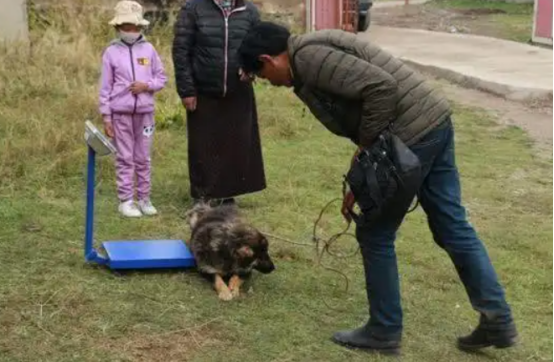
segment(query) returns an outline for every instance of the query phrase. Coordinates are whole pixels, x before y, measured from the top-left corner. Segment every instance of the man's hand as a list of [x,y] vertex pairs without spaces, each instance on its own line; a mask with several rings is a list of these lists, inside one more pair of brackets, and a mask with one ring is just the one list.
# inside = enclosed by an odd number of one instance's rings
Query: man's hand
[[244,82],[249,82],[254,81],[254,76],[251,75],[246,73],[241,69],[243,68],[239,68],[239,76],[241,81]]
[[105,122],[104,125],[104,129],[105,133],[109,138],[113,138],[114,137],[114,133],[113,124],[110,122]]
[[[345,194],[343,198],[342,209],[341,207],[341,212],[343,216],[347,222],[351,222],[352,221],[352,217],[350,213],[353,209],[355,203],[355,199],[353,194],[349,189]],[[356,159],[361,152],[363,151],[363,147],[358,147],[355,152],[352,158],[351,163],[351,167],[353,166],[356,161]]]
[[130,89],[132,93],[132,94],[136,95],[141,93],[146,92],[149,90],[148,84],[141,82],[133,82],[131,85]]
[[353,208],[355,203],[355,199],[353,193],[349,190],[344,196],[342,205],[341,212],[343,216],[347,222],[351,222],[352,221],[352,217],[350,213],[351,212]]
[[351,166],[353,166],[355,161],[356,161],[356,159],[360,154],[363,150],[363,149],[361,146],[357,148],[352,158],[351,162]]
[[187,97],[182,99],[182,102],[187,111],[192,112],[193,112],[196,110],[197,104],[197,98],[195,97]]

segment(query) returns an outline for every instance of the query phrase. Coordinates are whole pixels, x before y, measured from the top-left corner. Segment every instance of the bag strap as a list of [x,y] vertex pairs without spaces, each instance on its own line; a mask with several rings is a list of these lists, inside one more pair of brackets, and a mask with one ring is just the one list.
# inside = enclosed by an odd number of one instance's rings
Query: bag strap
[[377,179],[375,166],[368,161],[366,161],[363,167],[367,169],[365,173],[368,187],[368,191],[371,197],[376,204],[379,209],[383,202],[381,193],[379,192],[380,188]]

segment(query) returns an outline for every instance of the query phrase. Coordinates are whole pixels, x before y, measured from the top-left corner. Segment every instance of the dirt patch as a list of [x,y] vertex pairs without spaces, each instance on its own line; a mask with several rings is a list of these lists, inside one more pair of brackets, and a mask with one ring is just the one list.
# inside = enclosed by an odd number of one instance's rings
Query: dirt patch
[[106,339],[100,343],[100,348],[112,354],[119,354],[120,358],[126,361],[141,362],[162,361],[167,362],[185,362],[190,360],[199,350],[220,347],[222,347],[217,339],[212,337],[213,333],[208,326],[203,326],[199,328],[191,328],[170,332],[158,334],[153,334],[145,332],[133,333],[117,339]]
[[[191,325],[184,324],[165,330],[154,324],[128,321],[127,325],[112,325],[106,321],[99,323],[98,315],[102,314],[97,300],[90,298],[81,288],[61,288],[57,290],[46,288],[40,292],[30,293],[27,288],[23,287],[0,296],[0,355],[14,361],[50,361],[67,360],[94,361],[107,360],[94,354],[111,356],[110,361],[133,362],[150,362],[154,361],[175,362],[188,362],[199,353],[224,346],[226,341],[221,336],[220,319],[217,318]],[[81,351],[77,358],[69,355],[76,350]],[[66,359],[54,356],[70,356]]]
[[534,142],[535,147],[538,153],[542,156],[551,158],[553,147],[553,113],[552,102],[549,103],[545,102],[533,104],[525,104],[510,101],[476,90],[468,89],[457,86],[444,81],[435,80],[437,84],[451,101],[467,106],[481,108],[492,114],[501,126],[515,126],[525,130]]
[[372,10],[372,20],[373,24],[386,26],[422,29],[441,32],[470,34],[487,36],[516,41],[527,42],[531,36],[532,22],[532,16],[525,14],[507,14],[505,10],[489,8],[451,9],[439,8],[426,4],[424,5],[415,5],[391,7],[377,7]]

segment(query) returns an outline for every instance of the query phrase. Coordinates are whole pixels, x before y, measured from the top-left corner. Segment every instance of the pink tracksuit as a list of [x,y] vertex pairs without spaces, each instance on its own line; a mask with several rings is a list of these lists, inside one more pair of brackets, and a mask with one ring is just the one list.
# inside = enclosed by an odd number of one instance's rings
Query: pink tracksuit
[[[115,40],[108,46],[103,55],[100,97],[100,112],[105,119],[110,119],[113,124],[115,145],[117,150],[116,165],[118,196],[121,201],[131,200],[134,195],[134,180],[136,174],[137,190],[137,196],[140,201],[149,197],[151,186],[150,178],[151,172],[150,152],[154,130],[154,93],[164,88],[167,80],[162,62],[153,46],[142,37],[134,45],[128,45],[119,40]],[[147,83],[150,90],[133,96],[130,90],[130,86],[135,81]]]

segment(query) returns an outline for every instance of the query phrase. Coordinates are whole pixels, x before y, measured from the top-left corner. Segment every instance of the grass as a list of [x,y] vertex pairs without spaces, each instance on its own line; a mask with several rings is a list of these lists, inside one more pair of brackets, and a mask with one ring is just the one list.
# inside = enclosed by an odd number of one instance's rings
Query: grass
[[[346,294],[341,277],[315,266],[313,249],[272,240],[271,250],[279,269],[270,276],[255,276],[249,294],[229,304],[219,302],[210,287],[193,272],[115,274],[83,263],[85,149],[82,139],[84,119],[100,120],[95,110],[100,51],[111,36],[102,24],[109,14],[87,12],[85,8],[63,6],[46,16],[51,25],[47,27],[34,22],[32,52],[23,47],[3,48],[0,54],[0,246],[0,362],[73,361],[206,361],[361,361],[386,359],[336,347],[327,339],[334,330],[358,325],[368,317],[360,258],[341,260],[326,258],[326,263],[345,272],[352,282]],[[507,292],[524,342],[512,351],[489,351],[474,355],[460,353],[452,346],[455,336],[468,332],[477,320],[447,256],[433,244],[421,210],[409,215],[397,242],[406,324],[403,361],[551,361],[552,342],[552,162],[533,155],[528,137],[517,128],[499,128],[485,111],[456,107],[457,151],[468,213],[487,245]],[[303,108],[290,91],[256,85],[269,189],[239,201],[250,219],[263,230],[309,244],[312,224],[323,204],[340,194],[340,181],[354,147],[328,133]],[[159,113],[153,160],[153,198],[162,213],[156,218],[126,221],[117,216],[114,169],[109,157],[99,160],[96,240],[123,238],[187,238],[182,215],[189,205],[186,159],[186,135],[173,83],[158,98]],[[168,28],[153,29],[151,40],[159,50],[171,75]],[[343,226],[336,211],[326,214],[320,233],[329,235]],[[347,254],[355,245],[345,240],[337,246],[337,251]]]
[[[476,0],[433,0],[428,6],[436,7],[442,9],[468,11],[474,11],[468,14],[474,18],[468,20],[470,28],[477,28],[482,27],[485,31],[484,35],[493,36],[509,40],[523,42],[528,42],[531,38],[533,19],[533,4],[525,3],[521,4],[498,1]],[[485,14],[488,10],[489,14]],[[481,10],[481,15],[478,14]]]

